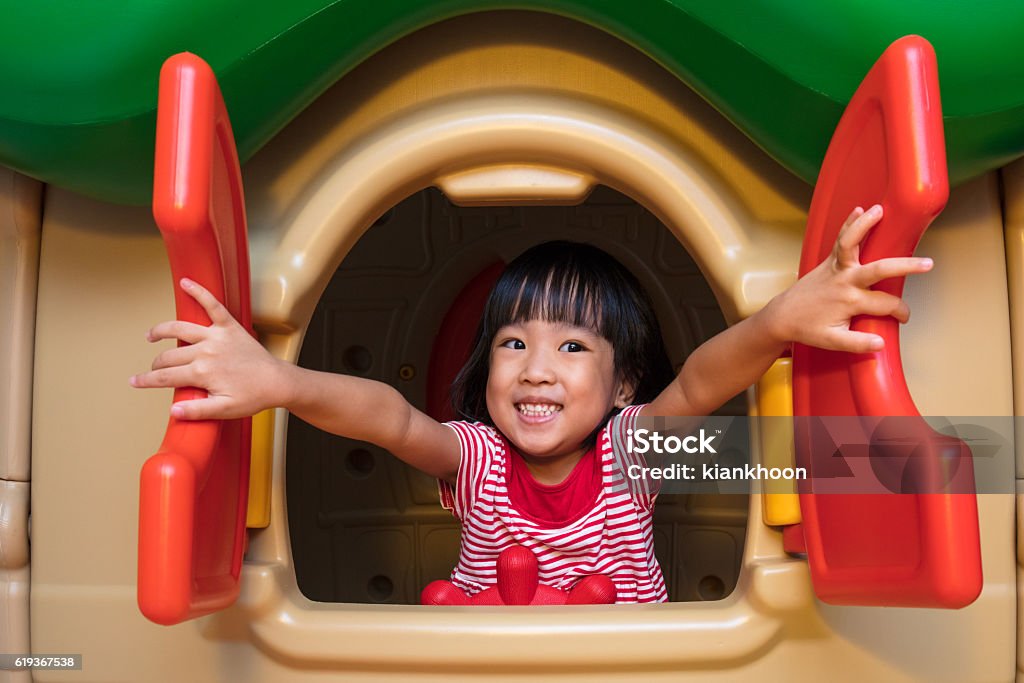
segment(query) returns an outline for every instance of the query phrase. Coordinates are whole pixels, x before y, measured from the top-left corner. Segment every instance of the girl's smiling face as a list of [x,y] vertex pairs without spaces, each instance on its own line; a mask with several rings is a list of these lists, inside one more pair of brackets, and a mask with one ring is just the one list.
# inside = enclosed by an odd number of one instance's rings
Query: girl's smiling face
[[452,385],[452,403],[459,418],[493,426],[511,442],[539,482],[558,483],[593,441],[613,407],[652,401],[676,377],[662,342],[660,328],[651,301],[634,275],[610,255],[587,243],[549,242],[526,249],[505,268],[488,296],[469,357]]
[[495,426],[513,444],[528,463],[532,460],[576,460],[584,453],[586,440],[605,419],[613,407],[625,408],[630,397],[615,371],[612,344],[592,330],[560,322],[531,320],[501,327],[493,338],[486,392],[486,405]]

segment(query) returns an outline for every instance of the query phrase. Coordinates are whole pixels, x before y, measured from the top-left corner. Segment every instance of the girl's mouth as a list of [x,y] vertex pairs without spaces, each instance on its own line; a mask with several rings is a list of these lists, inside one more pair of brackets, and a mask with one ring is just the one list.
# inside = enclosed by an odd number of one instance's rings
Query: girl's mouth
[[515,406],[520,415],[530,421],[543,421],[553,416],[562,410],[563,406],[559,404],[545,403],[516,403]]

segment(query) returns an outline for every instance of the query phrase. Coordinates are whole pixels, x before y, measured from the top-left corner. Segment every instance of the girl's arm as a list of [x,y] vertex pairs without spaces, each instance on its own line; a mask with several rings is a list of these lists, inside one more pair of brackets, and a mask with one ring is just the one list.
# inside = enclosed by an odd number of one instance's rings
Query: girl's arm
[[762,311],[730,327],[698,347],[686,360],[675,380],[641,411],[640,415],[655,416],[689,415],[696,416],[709,415],[731,398],[756,382],[787,347],[787,342],[771,329]]
[[207,390],[208,398],[173,403],[171,414],[180,419],[228,419],[252,415],[267,408],[282,406],[302,419],[329,432],[374,443],[431,476],[454,482],[460,459],[459,441],[453,431],[411,406],[397,390],[381,382],[301,368],[275,358],[244,330],[210,292],[196,283],[183,279],[180,286],[203,306],[212,321],[209,327],[181,321],[162,322],[146,335],[150,342],[173,338],[190,344],[159,353],[149,372],[131,377],[130,384],[139,388],[195,386]]
[[726,401],[755,383],[793,341],[826,349],[859,353],[876,352],[884,347],[881,336],[849,330],[851,319],[858,315],[893,316],[903,324],[909,320],[909,306],[899,297],[870,289],[871,285],[885,279],[926,272],[932,268],[931,259],[910,257],[882,259],[868,264],[860,264],[859,247],[867,232],[882,218],[882,208],[876,205],[865,212],[859,207],[848,217],[839,234],[831,255],[814,269],[768,303],[763,309],[704,343],[689,356],[676,379],[641,412],[645,415],[709,415]]
[[332,373],[312,371],[278,360],[286,376],[290,376],[283,384],[292,394],[280,403],[292,413],[320,429],[351,438],[371,442],[387,450],[405,462],[431,476],[454,483],[460,460],[460,445],[455,432],[415,408],[394,388],[382,382]]

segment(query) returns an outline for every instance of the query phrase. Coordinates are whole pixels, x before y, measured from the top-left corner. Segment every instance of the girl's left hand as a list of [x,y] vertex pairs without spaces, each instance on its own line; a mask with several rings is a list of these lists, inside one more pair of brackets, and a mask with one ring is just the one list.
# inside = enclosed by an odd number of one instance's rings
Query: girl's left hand
[[878,335],[850,330],[851,319],[858,315],[892,316],[902,323],[909,321],[910,311],[905,301],[891,294],[869,289],[872,285],[885,279],[930,271],[934,263],[929,258],[907,257],[885,258],[865,265],[860,262],[860,246],[868,232],[882,217],[882,207],[876,204],[865,212],[858,206],[848,217],[839,233],[832,252],[823,262],[770,302],[765,310],[773,333],[786,342],[798,342],[819,348],[857,353],[876,352],[884,348],[884,340]]

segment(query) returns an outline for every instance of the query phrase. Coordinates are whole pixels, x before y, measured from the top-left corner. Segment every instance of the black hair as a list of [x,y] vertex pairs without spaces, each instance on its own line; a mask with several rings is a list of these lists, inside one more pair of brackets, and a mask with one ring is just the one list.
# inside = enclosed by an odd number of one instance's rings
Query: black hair
[[533,246],[511,262],[502,273],[489,295],[470,355],[451,387],[454,410],[460,418],[494,425],[485,403],[491,346],[500,327],[536,320],[565,323],[593,330],[613,346],[616,378],[635,388],[631,403],[644,403],[653,400],[673,379],[674,375],[650,299],[635,276],[609,254],[589,244],[555,241]]

